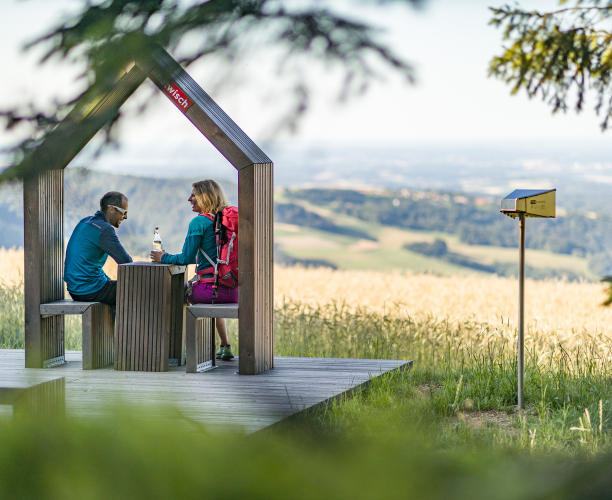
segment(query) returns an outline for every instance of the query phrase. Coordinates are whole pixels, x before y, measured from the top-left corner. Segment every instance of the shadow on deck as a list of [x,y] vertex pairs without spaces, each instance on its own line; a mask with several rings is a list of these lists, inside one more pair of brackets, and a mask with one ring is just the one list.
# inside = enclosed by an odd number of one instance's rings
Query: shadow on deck
[[65,381],[65,407],[67,416],[101,416],[115,403],[127,403],[145,408],[153,416],[164,416],[179,410],[184,417],[209,425],[231,425],[241,427],[248,433],[260,430],[296,413],[326,402],[347,392],[364,388],[372,378],[393,370],[410,368],[412,361],[274,357],[275,368],[257,376],[239,376],[237,359],[227,362],[220,361],[217,369],[204,373],[186,374],[185,367],[172,367],[166,372],[137,372],[115,371],[110,367],[83,371],[81,351],[66,351],[66,365],[48,369],[25,369],[25,350],[0,350],[0,387],[19,387],[45,382],[63,377]]

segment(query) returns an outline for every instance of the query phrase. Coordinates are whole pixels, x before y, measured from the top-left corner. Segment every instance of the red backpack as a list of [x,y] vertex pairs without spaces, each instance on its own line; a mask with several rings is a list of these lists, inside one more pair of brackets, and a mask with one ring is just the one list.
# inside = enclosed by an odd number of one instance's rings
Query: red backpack
[[[199,251],[210,263],[212,267],[196,272],[200,277],[199,283],[213,283],[213,302],[217,295],[218,287],[219,283],[229,288],[235,288],[238,284],[238,211],[237,207],[230,206],[215,214],[209,213],[201,215],[206,217],[213,221],[213,227],[215,232],[217,248],[217,262],[215,262],[199,247]],[[202,275],[213,273],[213,277],[203,279]]]

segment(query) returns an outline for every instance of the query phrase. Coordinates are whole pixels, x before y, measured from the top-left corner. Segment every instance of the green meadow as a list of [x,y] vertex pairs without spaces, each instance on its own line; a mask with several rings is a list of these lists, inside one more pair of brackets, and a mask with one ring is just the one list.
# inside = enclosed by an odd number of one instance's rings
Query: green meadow
[[[436,238],[445,241],[450,251],[460,254],[478,263],[487,265],[496,262],[518,265],[518,249],[485,245],[471,245],[460,242],[458,236],[440,232],[411,230],[365,222],[348,216],[342,216],[334,220],[338,226],[362,231],[374,237],[378,241],[373,241],[302,226],[279,223],[275,224],[275,243],[282,252],[292,257],[303,260],[322,259],[340,269],[357,270],[365,270],[430,272],[446,276],[459,275],[477,275],[484,276],[488,273],[403,249],[404,244],[423,242],[432,243]],[[542,250],[526,249],[526,261],[530,266],[540,269],[559,269],[568,270],[592,280],[598,278],[589,268],[587,259],[579,256],[560,254]],[[329,211],[320,211],[325,215],[329,216]]]

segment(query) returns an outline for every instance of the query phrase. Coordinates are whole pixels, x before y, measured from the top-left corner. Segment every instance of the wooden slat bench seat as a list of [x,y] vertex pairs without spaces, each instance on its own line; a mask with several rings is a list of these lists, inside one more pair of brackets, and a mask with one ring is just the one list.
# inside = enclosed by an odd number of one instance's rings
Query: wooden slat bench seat
[[9,405],[13,407],[13,415],[18,418],[23,416],[36,417],[65,416],[65,378],[63,377],[54,380],[40,383],[24,380],[12,383],[4,382],[0,382],[0,405]]
[[[114,357],[114,322],[112,308],[108,305],[97,302],[78,302],[67,299],[39,305],[42,318],[58,315],[82,315],[82,336],[83,369],[96,369],[113,363]],[[64,362],[62,355],[62,360],[49,360],[44,363],[43,367],[50,367]]]
[[195,373],[210,370],[216,366],[215,353],[215,331],[214,318],[238,318],[239,304],[197,304],[186,307],[186,373]]

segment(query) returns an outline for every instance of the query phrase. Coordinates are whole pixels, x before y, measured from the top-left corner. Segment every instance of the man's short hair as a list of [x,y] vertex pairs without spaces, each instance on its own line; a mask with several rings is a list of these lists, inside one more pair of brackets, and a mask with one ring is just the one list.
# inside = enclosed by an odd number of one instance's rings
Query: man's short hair
[[100,200],[100,210],[105,213],[107,212],[110,205],[117,206],[121,206],[127,198],[126,196],[119,192],[112,191],[106,193]]

